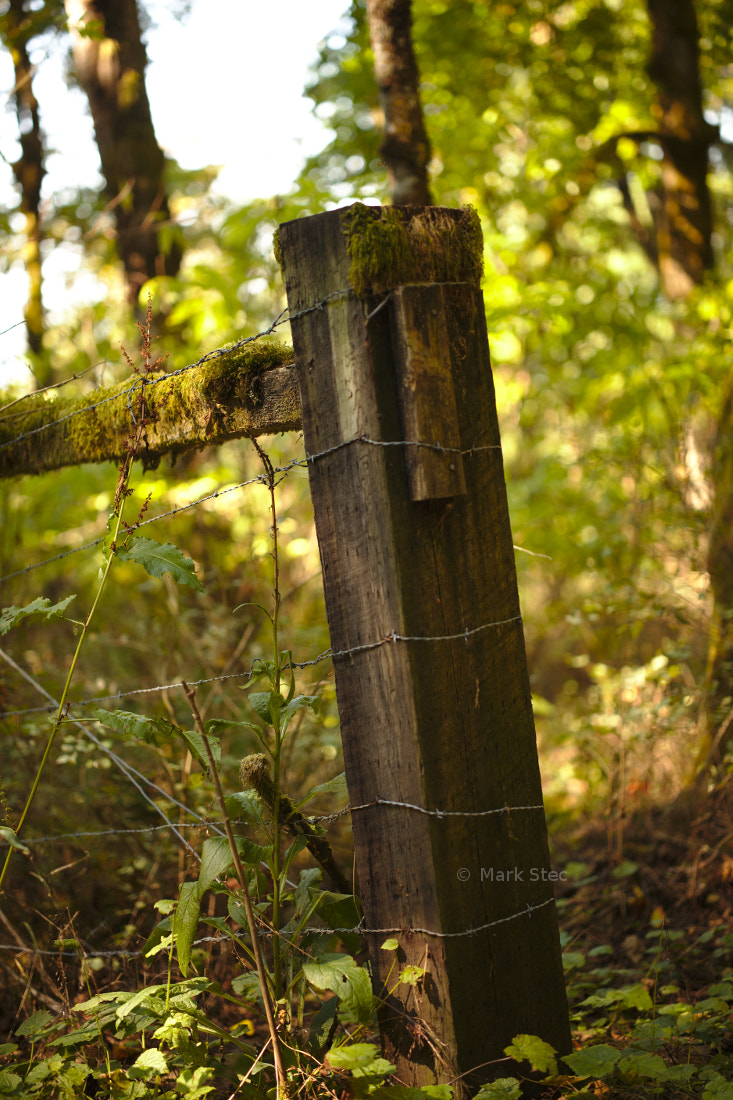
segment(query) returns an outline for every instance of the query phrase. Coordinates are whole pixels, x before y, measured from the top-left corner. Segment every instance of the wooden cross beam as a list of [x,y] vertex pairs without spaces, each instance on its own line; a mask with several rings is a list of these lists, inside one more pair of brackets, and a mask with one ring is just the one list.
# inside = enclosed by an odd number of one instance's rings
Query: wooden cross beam
[[[146,383],[142,414],[147,422],[140,457],[148,468],[156,466],[162,456],[215,445],[240,437],[253,437],[300,428],[300,405],[292,348],[267,340],[256,340],[210,357],[198,365],[166,375],[151,375]],[[81,397],[53,399],[46,394],[31,395],[0,410],[0,477],[35,474],[68,466],[107,461],[119,462],[127,453],[127,445],[140,412],[141,377],[133,376],[114,386],[96,389]]]

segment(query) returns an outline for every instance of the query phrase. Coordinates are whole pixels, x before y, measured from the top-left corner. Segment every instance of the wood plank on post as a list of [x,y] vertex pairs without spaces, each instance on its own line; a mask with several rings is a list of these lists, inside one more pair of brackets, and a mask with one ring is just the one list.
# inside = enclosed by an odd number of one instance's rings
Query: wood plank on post
[[[482,243],[477,217],[470,211],[428,207],[382,209],[358,205],[281,225],[279,242],[291,314],[324,303],[292,321],[311,489],[322,563],[350,801],[365,808],[352,813],[357,866],[375,989],[382,996],[394,955],[381,947],[391,933],[399,940],[398,963],[427,967],[419,987],[396,985],[394,969],[380,1020],[385,1053],[396,1065],[398,1079],[411,1086],[461,1078],[465,1088],[507,1072],[502,1049],[519,1033],[538,1034],[562,1053],[570,1049],[569,1026],[510,526],[480,282]],[[446,411],[446,434],[436,430],[441,411],[424,402],[420,366],[429,344],[429,384]],[[437,470],[414,460],[422,452],[440,459]],[[431,432],[430,438],[407,438],[413,429]]]

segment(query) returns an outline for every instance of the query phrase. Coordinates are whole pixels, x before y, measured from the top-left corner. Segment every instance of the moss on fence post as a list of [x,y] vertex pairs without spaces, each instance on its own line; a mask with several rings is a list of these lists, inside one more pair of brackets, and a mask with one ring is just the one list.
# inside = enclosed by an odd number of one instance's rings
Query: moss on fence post
[[198,364],[180,372],[129,377],[123,381],[78,397],[54,399],[46,394],[31,395],[0,412],[0,477],[42,472],[70,465],[120,460],[127,453],[127,442],[138,418],[141,386],[145,385],[144,416],[147,422],[141,455],[143,461],[154,466],[163,454],[173,454],[235,438],[298,429],[301,420],[292,348],[263,340],[221,350]]

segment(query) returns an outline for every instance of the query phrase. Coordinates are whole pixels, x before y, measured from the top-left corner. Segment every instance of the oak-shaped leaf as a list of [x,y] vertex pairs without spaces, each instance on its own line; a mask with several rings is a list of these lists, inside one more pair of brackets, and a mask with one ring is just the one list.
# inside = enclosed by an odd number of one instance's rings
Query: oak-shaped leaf
[[162,577],[167,571],[177,583],[186,585],[203,592],[203,586],[196,575],[194,562],[177,547],[168,543],[163,544],[146,537],[138,536],[132,538],[127,546],[117,548],[115,552],[120,561],[134,561],[141,565],[152,577]]
[[76,595],[71,595],[52,605],[50,599],[43,597],[38,597],[28,604],[21,608],[14,606],[5,607],[0,613],[0,635],[4,635],[19,622],[28,617],[39,617],[47,621],[63,617],[64,612],[69,603],[74,599]]

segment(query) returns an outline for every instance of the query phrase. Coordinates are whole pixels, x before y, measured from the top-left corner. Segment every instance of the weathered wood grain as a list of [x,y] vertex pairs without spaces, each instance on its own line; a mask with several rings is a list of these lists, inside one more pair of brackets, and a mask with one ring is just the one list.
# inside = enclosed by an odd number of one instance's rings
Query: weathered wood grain
[[[332,212],[281,225],[279,236],[289,303],[292,313],[351,285],[360,289],[292,322],[307,454],[338,448],[310,463],[311,488],[322,563],[350,799],[356,805],[382,798],[461,814],[500,810],[487,816],[430,816],[401,807],[374,806],[353,814],[357,867],[367,929],[374,984],[380,995],[394,958],[381,947],[389,929],[399,929],[399,962],[427,966],[427,977],[418,990],[400,984],[387,999],[381,1020],[386,1056],[396,1063],[399,1079],[414,1086],[463,1074],[468,1087],[495,1074],[496,1066],[487,1066],[518,1033],[537,1033],[561,1052],[570,1049],[569,1027],[552,884],[545,821],[488,344],[475,264],[454,254],[475,247],[466,211],[407,208],[398,214],[408,243],[414,235],[419,262],[411,272],[403,248],[399,265],[390,262],[396,211]],[[428,314],[437,309],[445,327],[445,346],[429,370],[434,379],[442,370],[437,392],[452,392],[449,414],[462,450],[465,493],[449,499],[412,499],[409,449],[397,444],[404,438],[398,394],[406,360],[425,344],[425,332],[411,333],[411,320]],[[402,282],[442,284],[400,293],[401,306],[395,314],[390,275],[397,267]],[[354,229],[364,218],[375,245],[354,247]],[[441,229],[435,256],[425,263],[426,241],[437,218]],[[391,234],[380,271],[377,219]],[[353,258],[369,253],[370,275],[366,283]],[[454,251],[444,263],[440,251]]]

